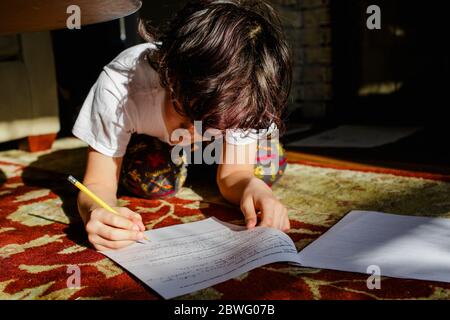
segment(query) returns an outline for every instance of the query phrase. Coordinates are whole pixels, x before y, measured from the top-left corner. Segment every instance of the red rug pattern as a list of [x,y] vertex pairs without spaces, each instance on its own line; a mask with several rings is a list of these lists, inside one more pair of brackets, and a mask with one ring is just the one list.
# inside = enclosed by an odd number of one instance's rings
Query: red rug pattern
[[[161,299],[156,293],[89,246],[75,206],[76,191],[64,181],[67,174],[38,166],[32,168],[24,163],[0,161],[0,206],[0,299]],[[450,298],[450,284],[433,282],[383,278],[381,290],[368,290],[366,283],[367,275],[333,271],[294,267],[283,263],[277,263],[258,268],[239,277],[180,298],[185,299],[446,299]],[[211,216],[233,223],[243,223],[241,214],[236,208],[227,205],[213,197],[200,200],[187,191],[188,196],[181,196],[163,200],[147,200],[124,196],[121,202],[142,215],[144,222],[148,228],[156,228],[198,220]],[[294,215],[291,220],[292,230],[289,235],[300,249],[326,231],[332,224],[310,223]],[[67,282],[72,273],[68,272],[74,264],[81,271],[80,288],[68,288]],[[441,181],[449,179],[443,176],[434,176],[427,174],[424,178]],[[391,170],[390,174],[406,175]],[[287,187],[293,178],[280,187]]]

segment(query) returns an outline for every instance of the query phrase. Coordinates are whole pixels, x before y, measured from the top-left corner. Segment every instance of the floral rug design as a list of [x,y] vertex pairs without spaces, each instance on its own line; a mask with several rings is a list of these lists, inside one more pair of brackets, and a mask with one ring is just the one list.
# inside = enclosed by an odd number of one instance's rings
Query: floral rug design
[[[66,180],[68,173],[82,179],[86,147],[76,139],[63,139],[56,142],[51,152],[33,154],[15,150],[0,152],[0,299],[161,299],[156,293],[89,246],[76,209],[76,191]],[[311,164],[289,163],[285,174],[274,187],[274,191],[288,208],[292,228],[289,234],[300,250],[323,233],[351,210],[374,210],[400,214],[440,217],[450,217],[450,188],[449,177],[426,174],[413,174],[392,170],[384,172],[364,172],[339,168],[328,168]],[[184,299],[450,299],[450,284],[436,282],[383,278],[380,289],[368,290],[366,283],[367,275],[334,271],[295,267],[285,263],[277,263],[258,268],[226,282],[179,298]],[[175,197],[163,200],[146,200],[123,195],[120,199],[121,203],[140,213],[148,229],[200,220],[210,216],[238,224],[244,223],[238,209],[224,202],[216,188],[204,183],[191,183]],[[67,285],[73,265],[80,269],[80,287],[71,288]]]

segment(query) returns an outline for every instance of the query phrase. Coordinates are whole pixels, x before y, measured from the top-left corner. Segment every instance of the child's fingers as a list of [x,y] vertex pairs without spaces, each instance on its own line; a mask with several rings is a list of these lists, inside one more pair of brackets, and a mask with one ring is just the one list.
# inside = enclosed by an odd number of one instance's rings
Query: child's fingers
[[142,221],[142,216],[137,213],[134,212],[128,208],[124,207],[118,207],[114,209],[121,215],[126,218],[127,218],[135,223],[139,227],[140,231],[145,231],[145,227]]
[[139,214],[139,218],[132,218],[132,221],[138,226],[140,231],[146,231],[146,228],[143,223],[141,216]]
[[290,222],[288,217],[285,218],[285,223],[283,229],[284,232],[286,232],[290,230]]
[[135,241],[113,241],[106,239],[105,239],[97,234],[92,234],[90,235],[89,236],[89,240],[94,246],[97,250],[102,250],[100,251],[115,249],[120,249],[135,243]]
[[98,251],[106,251],[111,249],[98,244],[93,244],[94,248]]
[[288,214],[288,210],[285,208],[284,222],[282,231],[286,232],[287,231],[290,229],[290,223]]
[[273,206],[273,210],[272,208],[273,214],[273,220],[272,227],[277,229],[281,230],[281,226],[283,222],[283,215],[284,211],[283,210],[283,206],[280,202],[276,201],[274,201]]
[[137,222],[136,224],[137,224],[141,232],[142,231],[146,231],[146,228],[142,222],[140,223]]
[[281,231],[282,216],[280,212],[279,211],[275,211],[273,220],[273,224],[272,226],[277,229],[280,229]]
[[129,219],[120,215],[117,215],[109,212],[105,210],[104,211],[102,210],[103,211],[98,211],[98,217],[94,216],[99,221],[104,224],[112,227],[119,228],[127,230],[131,230],[140,231],[139,226]]
[[285,226],[286,218],[286,210],[284,206],[283,206],[280,202],[279,207],[277,210],[278,222],[278,227],[277,227],[279,230],[283,230]]
[[136,219],[134,220],[142,221],[142,217],[138,214],[126,207],[118,207],[114,208],[119,214],[131,220]]
[[243,199],[243,200],[240,207],[242,212],[243,212],[247,228],[252,228],[256,226],[257,220],[256,211],[253,203],[253,199],[250,197],[246,198],[248,199]]
[[111,227],[107,225],[102,224],[98,222],[94,229],[92,233],[96,234],[107,240],[118,241],[133,241],[142,240],[144,236],[142,232],[138,231],[133,231],[116,228]]
[[272,199],[268,199],[264,201],[263,201],[261,205],[262,219],[261,224],[259,225],[266,227],[272,227],[274,226],[275,216],[275,209],[274,207],[275,203]]
[[276,210],[276,216],[280,217],[279,218],[277,223],[274,224],[278,227],[277,228],[283,231],[287,231],[289,228],[289,220],[287,214],[287,209],[280,203],[279,203]]

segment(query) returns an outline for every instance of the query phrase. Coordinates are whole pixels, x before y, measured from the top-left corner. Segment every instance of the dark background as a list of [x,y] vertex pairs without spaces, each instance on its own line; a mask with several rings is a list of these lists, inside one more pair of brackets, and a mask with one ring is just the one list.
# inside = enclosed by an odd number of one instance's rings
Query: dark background
[[[450,129],[447,116],[450,67],[450,55],[448,41],[447,5],[445,1],[418,2],[397,0],[373,1],[357,0],[271,0],[281,15],[294,60],[294,80],[287,119],[288,129],[294,129],[306,123],[311,124],[312,128],[309,132],[298,134],[288,134],[283,138],[288,141],[342,124],[398,125],[418,125],[424,128],[420,133],[397,145],[382,149],[381,157],[408,160],[418,162],[450,163],[450,154],[447,145]],[[123,42],[119,37],[119,24],[118,20],[83,27],[79,30],[60,30],[52,32],[56,63],[60,105],[61,127],[60,137],[70,135],[71,128],[85,97],[104,65],[110,61],[122,50],[141,41],[137,34],[136,27],[139,16],[149,20],[156,27],[163,28],[173,15],[186,1],[165,1],[161,3],[145,0],[140,12],[125,18],[127,39]],[[313,152],[345,158],[372,158],[381,151],[333,150],[320,149]],[[382,15],[382,30],[369,30],[366,26],[366,8],[372,4],[380,5]]]
[[[417,1],[351,1],[331,1],[334,17],[333,23],[334,79],[334,111],[330,115],[339,120],[356,119],[362,121],[375,121],[385,123],[411,123],[426,124],[447,123],[445,116],[448,108],[447,94],[450,71],[450,53],[447,39],[449,28],[447,23],[445,2],[432,1],[424,3]],[[358,95],[358,89],[367,84],[384,82],[401,83],[401,87],[396,91],[389,94],[375,94],[364,96]],[[382,30],[372,31],[362,27],[367,16],[364,9],[371,4],[378,4],[382,10]]]

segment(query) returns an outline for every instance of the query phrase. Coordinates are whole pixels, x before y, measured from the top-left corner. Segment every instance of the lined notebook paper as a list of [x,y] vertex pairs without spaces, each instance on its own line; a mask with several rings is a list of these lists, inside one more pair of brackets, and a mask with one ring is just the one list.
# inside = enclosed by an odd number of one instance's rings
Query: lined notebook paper
[[208,287],[238,276],[257,267],[275,262],[288,262],[307,267],[366,273],[369,266],[377,265],[383,276],[450,282],[450,219],[407,216],[365,211],[352,211],[334,226],[320,237],[298,253],[292,240],[283,232],[270,228],[259,227],[249,230],[211,218],[196,222],[177,225],[144,232],[151,241],[138,242],[122,250],[102,252],[127,270],[166,299],[172,298]]

